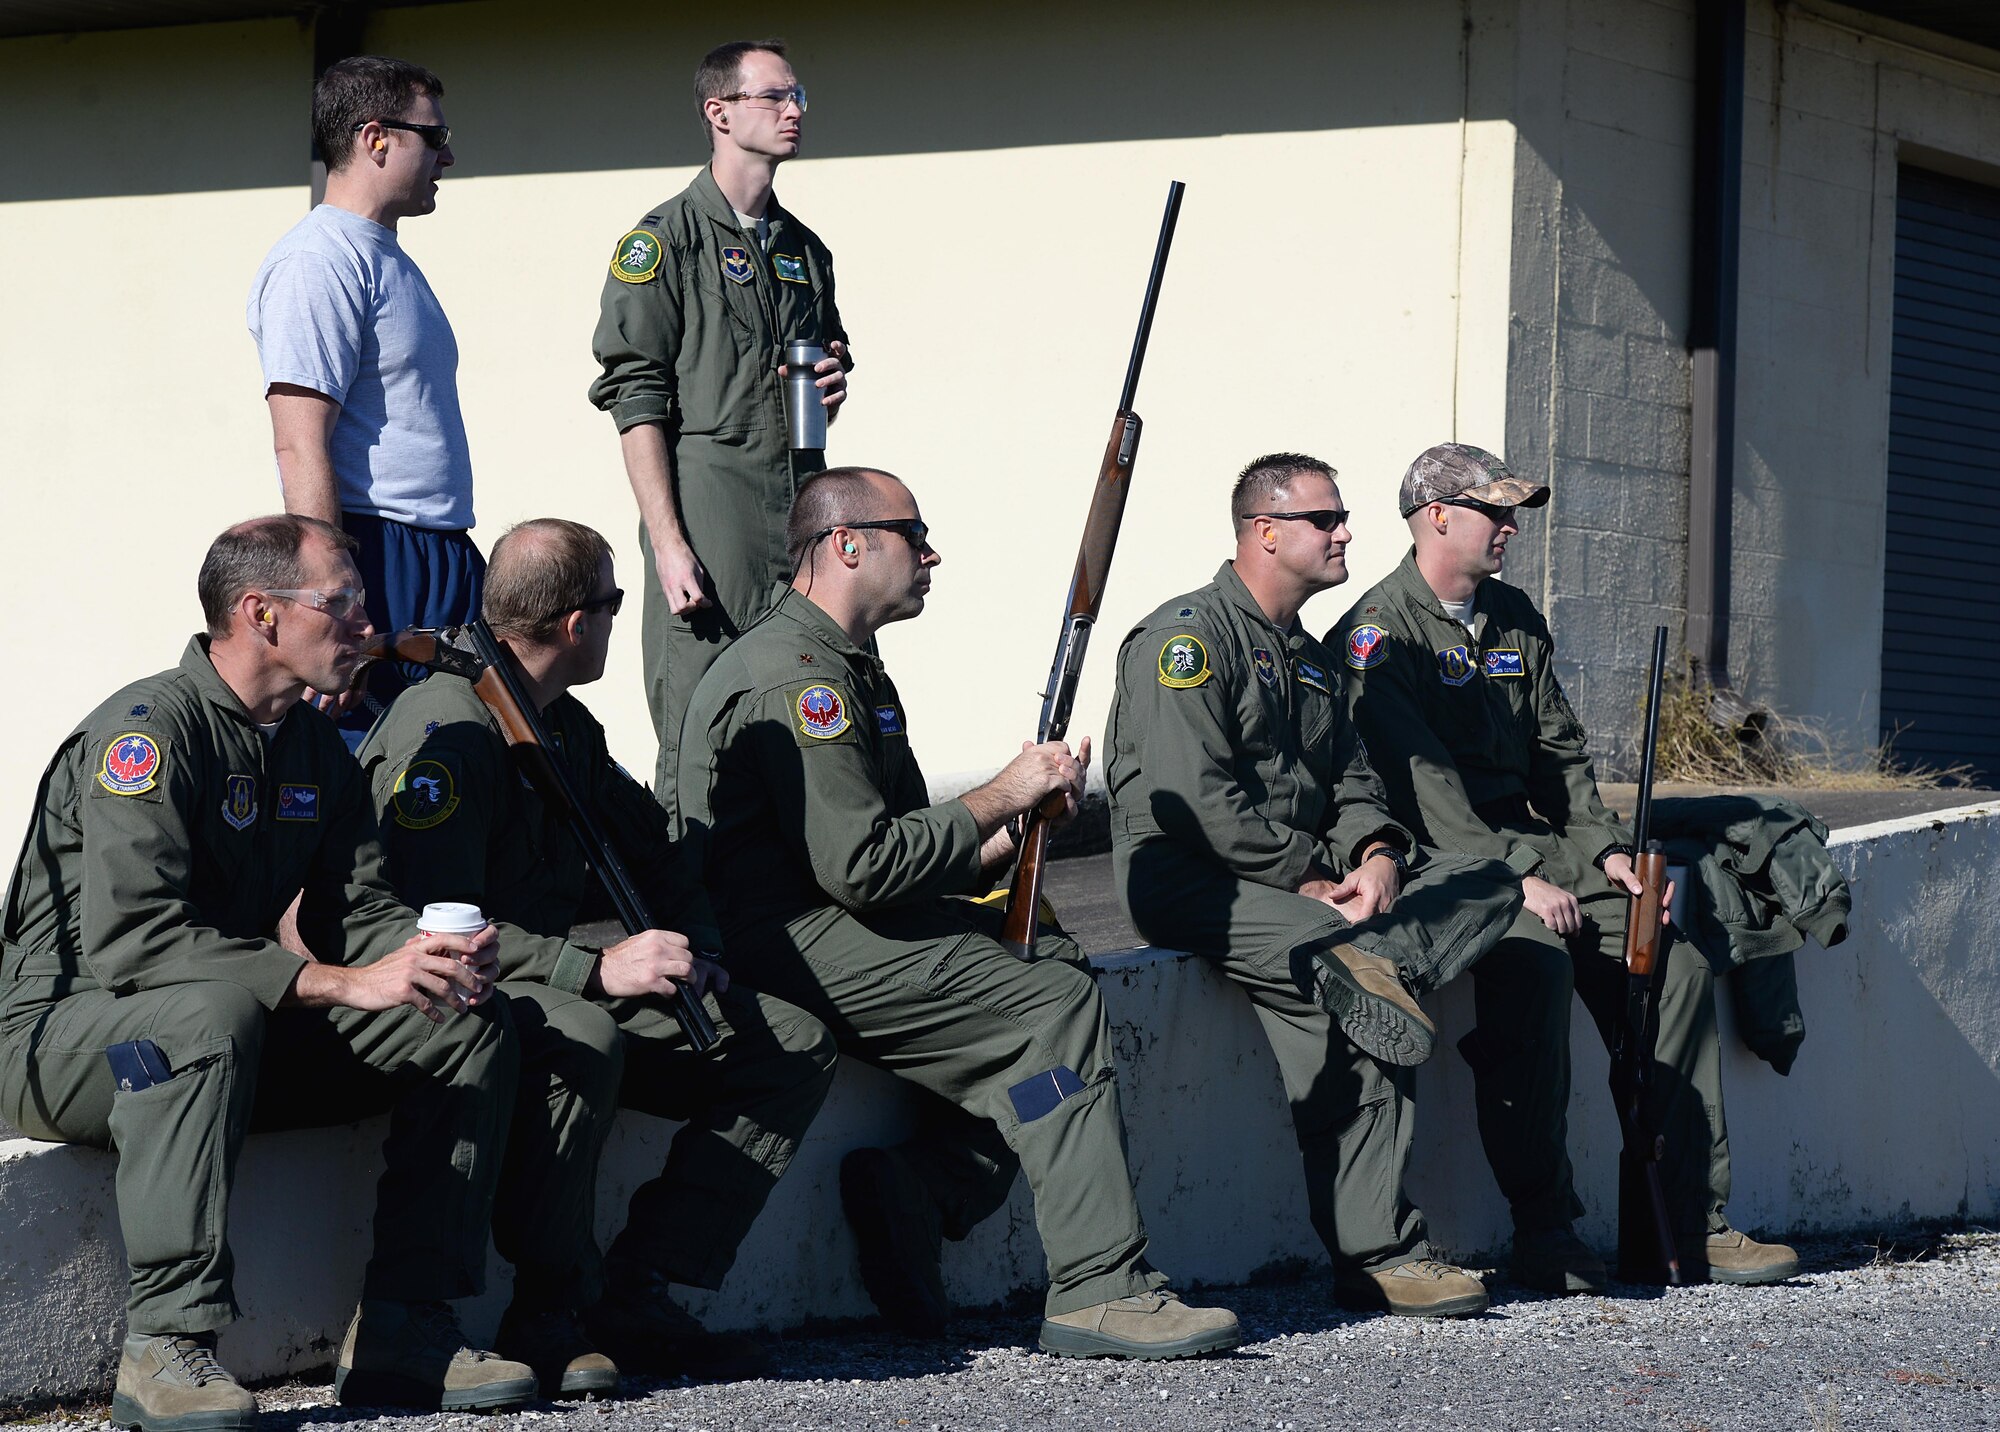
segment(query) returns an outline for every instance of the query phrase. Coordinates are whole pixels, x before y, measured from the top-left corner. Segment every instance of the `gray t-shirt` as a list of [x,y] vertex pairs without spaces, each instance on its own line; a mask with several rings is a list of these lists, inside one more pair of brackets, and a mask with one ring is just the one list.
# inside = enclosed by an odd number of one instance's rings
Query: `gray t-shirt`
[[250,287],[246,320],[259,348],[265,384],[288,383],[326,394],[341,405],[329,442],[341,510],[375,514],[424,529],[466,529],[474,524],[471,465],[456,383],[458,349],[450,324],[423,274],[400,247],[395,231],[346,210],[322,203],[282,237],[268,254]]

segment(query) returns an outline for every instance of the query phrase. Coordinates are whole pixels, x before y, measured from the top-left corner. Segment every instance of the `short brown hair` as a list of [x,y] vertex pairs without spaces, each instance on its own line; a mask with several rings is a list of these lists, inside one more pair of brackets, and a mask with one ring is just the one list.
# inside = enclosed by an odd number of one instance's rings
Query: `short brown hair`
[[1263,456],[1251,462],[1239,473],[1231,492],[1231,518],[1239,532],[1251,515],[1267,509],[1291,478],[1304,474],[1314,474],[1325,477],[1330,483],[1337,478],[1337,472],[1331,465],[1308,455],[1292,452],[1281,452]]
[[353,552],[359,547],[353,538],[335,526],[315,518],[289,513],[249,519],[224,531],[211,544],[198,571],[197,588],[209,636],[226,637],[235,605],[247,591],[274,588],[297,588],[304,581],[302,555],[309,538],[316,537],[337,550]]
[[712,147],[713,134],[705,109],[707,100],[722,98],[734,92],[738,83],[743,59],[750,53],[767,52],[782,58],[787,54],[785,42],[779,39],[736,41],[716,46],[705,55],[697,68],[694,83],[698,122]]
[[445,92],[441,80],[427,68],[402,60],[378,56],[352,56],[329,66],[314,86],[312,100],[313,140],[329,172],[342,171],[352,158],[356,128],[372,120],[401,120],[419,96],[441,98]]
[[874,507],[879,500],[871,479],[878,476],[900,483],[893,475],[878,469],[851,466],[826,469],[806,479],[795,496],[786,531],[786,557],[795,576],[815,543],[833,526],[875,518]]
[[493,546],[484,580],[481,614],[495,631],[541,643],[552,638],[568,614],[594,599],[599,569],[612,550],[605,538],[592,527],[564,519],[542,517],[513,525]]

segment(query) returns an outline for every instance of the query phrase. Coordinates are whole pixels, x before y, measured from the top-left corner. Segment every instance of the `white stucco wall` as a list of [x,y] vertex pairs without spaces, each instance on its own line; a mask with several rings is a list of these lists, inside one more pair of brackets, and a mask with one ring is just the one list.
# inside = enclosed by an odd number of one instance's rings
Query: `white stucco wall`
[[[1089,490],[1117,398],[1168,179],[1190,186],[1138,401],[1147,436],[1103,617],[1106,643],[1157,602],[1205,580],[1227,551],[1226,486],[1245,460],[1276,448],[1306,449],[1336,464],[1357,517],[1352,595],[1401,556],[1393,486],[1413,452],[1452,435],[1496,445],[1504,418],[1513,136],[1483,65],[1484,4],[1468,51],[1458,0],[1346,6],[1015,8],[950,14],[888,2],[785,16],[784,29],[812,98],[805,156],[783,169],[778,191],[831,245],[860,364],[829,457],[883,465],[911,479],[945,559],[926,617],[883,634],[929,773],[992,770],[1032,727]],[[305,209],[310,34],[278,21],[0,42],[0,120],[33,161],[0,181],[0,255],[11,278],[0,338],[0,461],[14,495],[0,545],[0,604],[53,619],[17,621],[4,642],[14,670],[33,673],[34,700],[0,710],[0,832],[19,832],[42,764],[63,732],[111,688],[171,663],[197,621],[192,578],[207,540],[228,522],[279,503],[255,352],[242,324],[243,295],[264,251]],[[636,521],[610,422],[586,403],[591,333],[609,248],[643,211],[684,185],[702,157],[686,80],[721,22],[709,15],[574,11],[517,0],[377,12],[363,42],[439,71],[459,162],[434,214],[401,227],[456,327],[482,543],[517,519],[554,512],[593,523],[613,538],[627,587],[637,580]],[[640,689],[637,614],[628,611],[593,703],[628,767],[650,770],[654,744]],[[159,117],[190,112],[228,95],[228,146],[207,146]],[[1098,730],[1111,685],[1108,659],[1087,669],[1073,731]],[[1336,591],[1307,611],[1315,631],[1332,625],[1348,599]]]

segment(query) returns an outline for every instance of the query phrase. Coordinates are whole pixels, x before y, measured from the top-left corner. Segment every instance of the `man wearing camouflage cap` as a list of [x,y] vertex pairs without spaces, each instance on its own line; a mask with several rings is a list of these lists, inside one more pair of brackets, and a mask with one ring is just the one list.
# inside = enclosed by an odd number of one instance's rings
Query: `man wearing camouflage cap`
[[[1360,599],[1326,640],[1345,656],[1347,704],[1388,787],[1391,810],[1420,840],[1442,850],[1503,860],[1521,877],[1525,907],[1489,960],[1534,946],[1567,950],[1577,991],[1609,1047],[1623,1016],[1623,950],[1629,894],[1639,893],[1629,833],[1603,804],[1586,750],[1587,736],[1557,681],[1549,626],[1524,592],[1498,579],[1519,508],[1546,505],[1549,487],[1517,476],[1493,453],[1449,442],[1425,450],[1403,476],[1399,505],[1415,544],[1398,569]],[[1660,1017],[1651,1116],[1666,1141],[1662,1172],[1686,1271],[1724,1283],[1773,1283],[1797,1274],[1797,1256],[1786,1246],[1761,1244],[1730,1228],[1723,1211],[1730,1182],[1711,971],[1696,951],[1681,946],[1671,951]],[[1602,1283],[1604,1272],[1568,1229],[1580,1206],[1566,1188],[1557,1201],[1515,1206],[1514,1279],[1547,1292],[1584,1291]],[[1482,1019],[1460,1047],[1479,1078],[1479,1122],[1496,1174],[1511,1155],[1492,1135],[1486,1072],[1538,1057],[1533,1033]],[[1557,1086],[1538,1091],[1558,1112],[1567,1108],[1570,1076],[1564,1048]]]

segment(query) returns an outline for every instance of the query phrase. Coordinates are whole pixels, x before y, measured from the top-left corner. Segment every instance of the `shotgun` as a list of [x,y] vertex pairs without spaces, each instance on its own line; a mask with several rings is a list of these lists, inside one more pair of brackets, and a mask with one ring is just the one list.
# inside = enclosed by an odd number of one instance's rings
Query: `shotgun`
[[[497,639],[483,619],[445,629],[407,629],[371,642],[370,653],[459,676],[472,683],[476,694],[497,719],[520,772],[540,798],[562,814],[588,863],[610,895],[619,921],[629,935],[658,927],[604,831],[580,797],[562,754],[551,742],[548,733]],[[681,987],[668,1000],[670,1010],[696,1053],[704,1053],[717,1042],[717,1032],[703,1005]]]
[[[1066,733],[1089,636],[1098,615],[1135,463],[1143,422],[1132,408],[1184,190],[1182,182],[1172,180],[1144,297],[1140,320],[1118,406],[1100,465],[1070,586],[1056,650],[1042,698],[1037,744],[1061,740]],[[1031,959],[1034,954],[1050,820],[1063,814],[1065,799],[1058,791],[1028,814],[1021,831],[1019,854],[1000,940],[1018,958]]]
[[1666,927],[1666,859],[1662,843],[1650,836],[1651,807],[1667,641],[1667,627],[1656,628],[1634,827],[1635,845],[1634,870],[1644,888],[1631,900],[1624,951],[1628,982],[1625,1020],[1619,1027],[1613,1051],[1610,1080],[1623,1138],[1620,1157],[1619,1260],[1621,1274],[1629,1281],[1682,1283],[1679,1257],[1660,1172],[1665,1137],[1652,1126],[1646,1111],[1653,1080],[1659,1007],[1673,935]]

